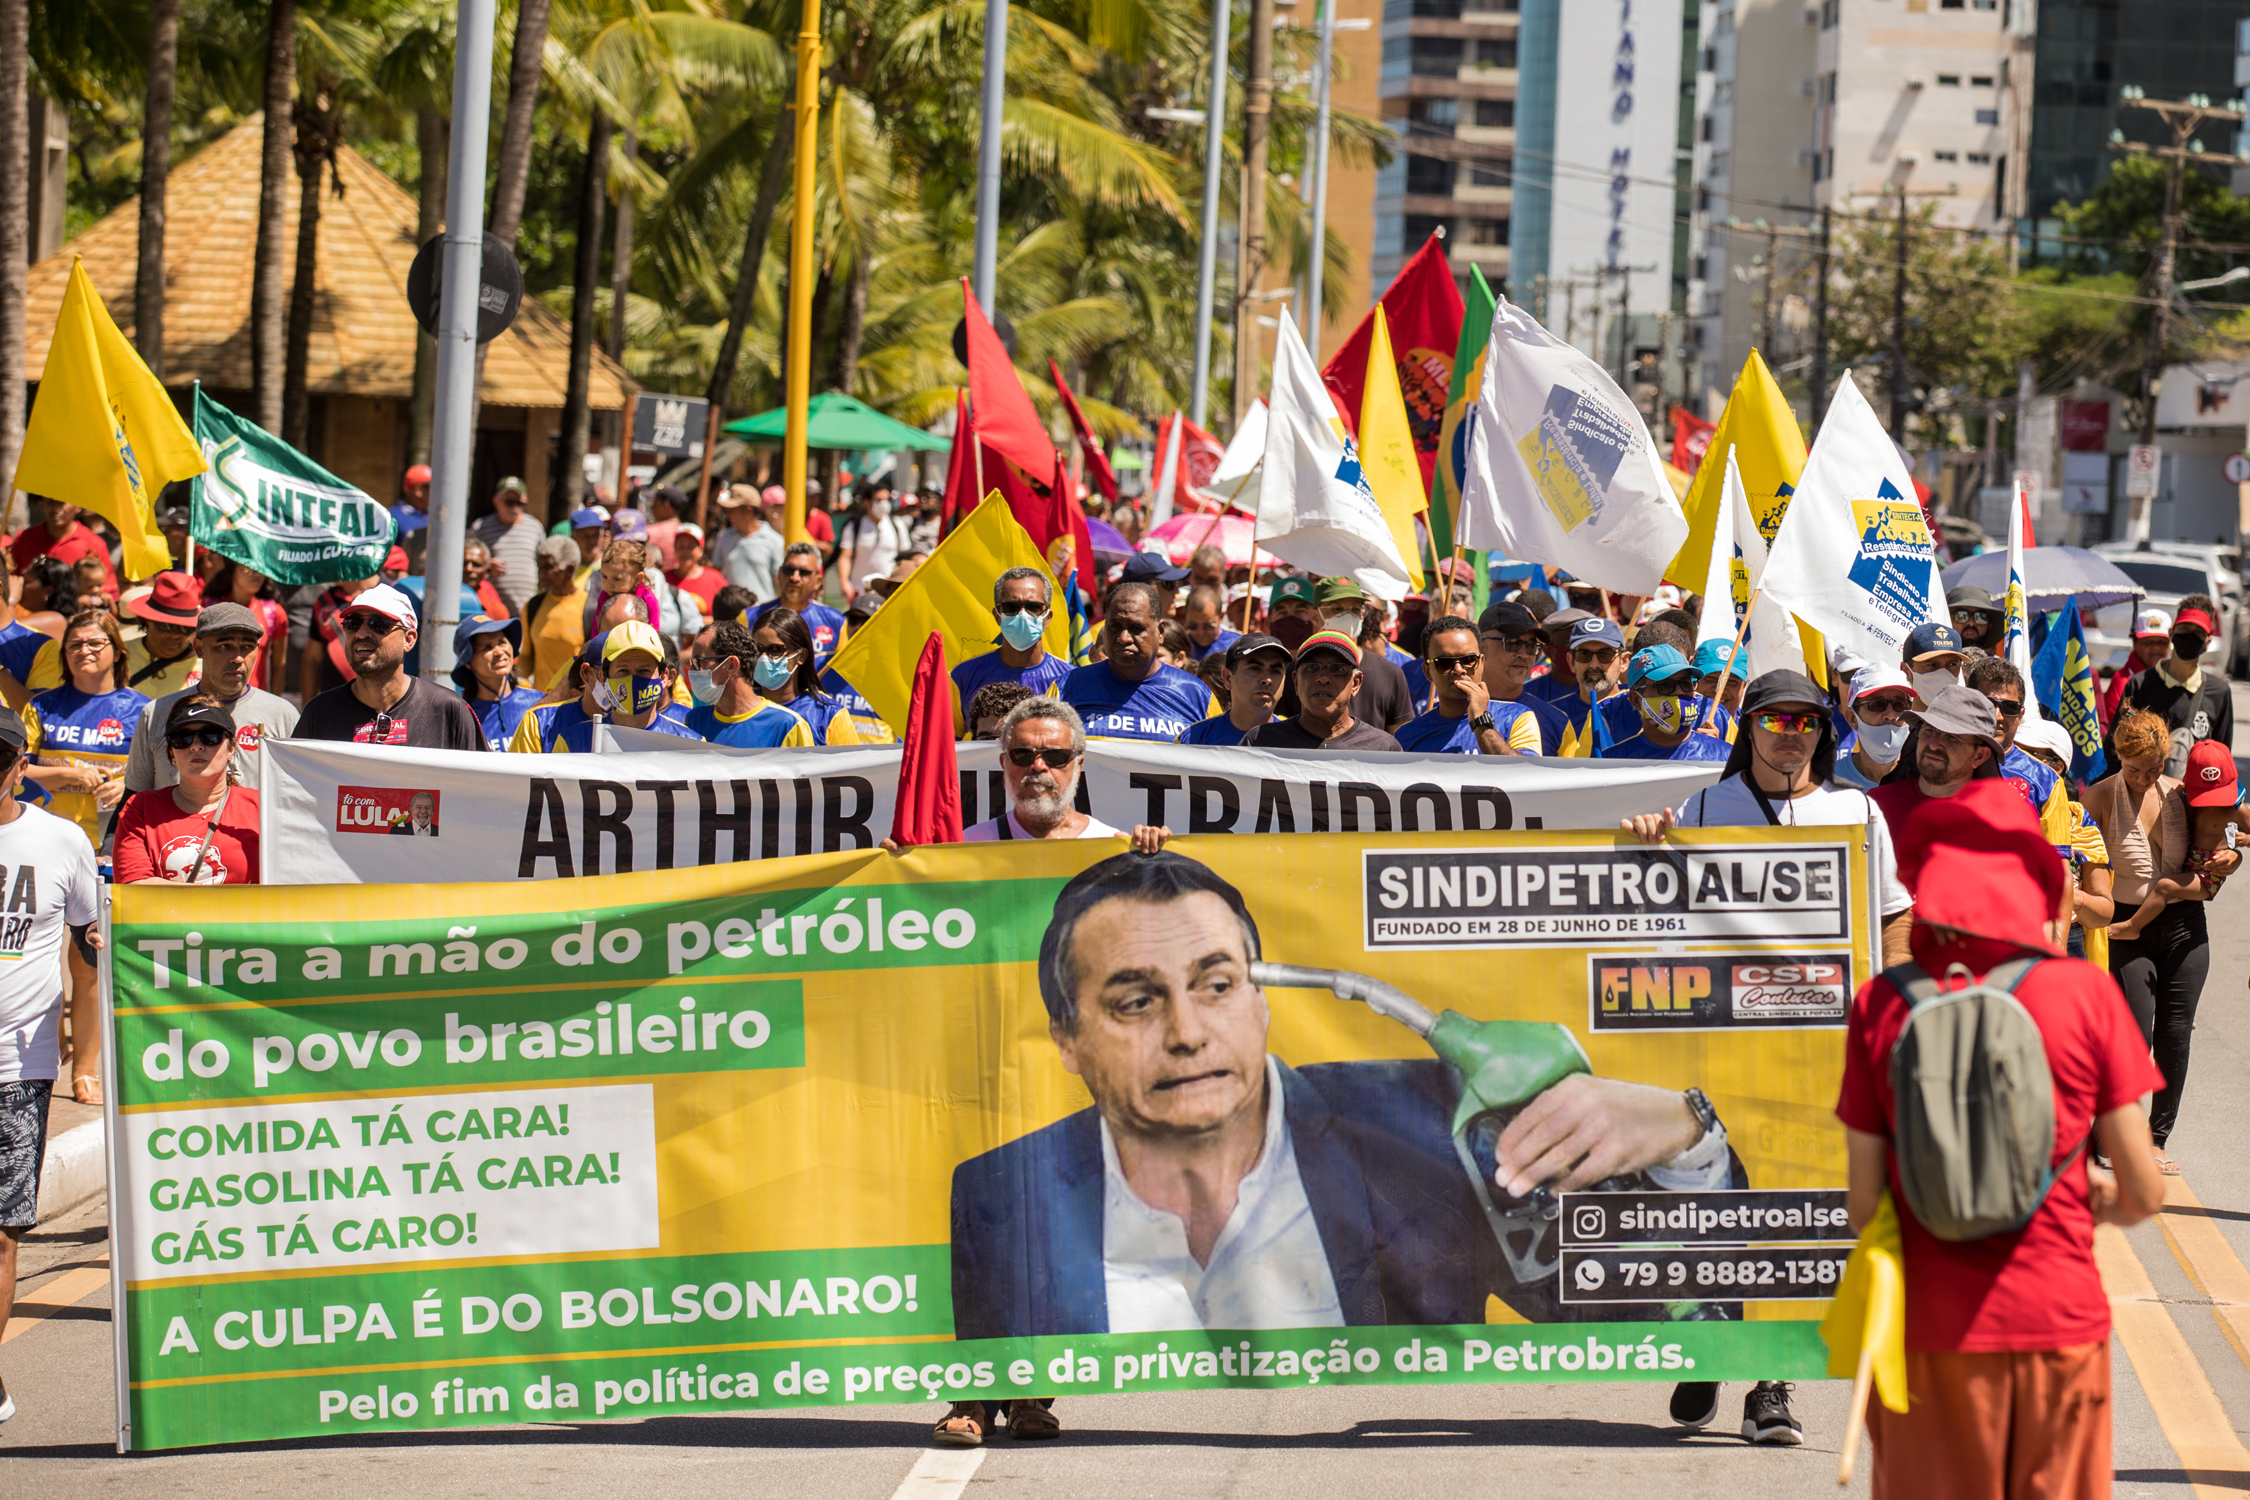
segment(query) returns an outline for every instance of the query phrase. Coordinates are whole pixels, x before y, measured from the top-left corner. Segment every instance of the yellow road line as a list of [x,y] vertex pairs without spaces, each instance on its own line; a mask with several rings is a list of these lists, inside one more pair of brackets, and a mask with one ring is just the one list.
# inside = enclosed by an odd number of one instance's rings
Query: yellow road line
[[29,1331],[39,1323],[105,1289],[111,1280],[106,1256],[102,1261],[69,1271],[39,1290],[15,1303],[11,1319],[0,1333],[0,1345],[10,1341]]
[[2116,1331],[2165,1436],[2201,1500],[2235,1500],[2243,1485],[2232,1476],[2250,1474],[2250,1449],[2245,1449],[2217,1395],[2122,1232],[2106,1224],[2095,1231],[2095,1257],[2110,1299]]
[[2194,1287],[2213,1299],[2212,1315],[2238,1356],[2250,1365],[2250,1273],[2183,1177],[2168,1178],[2165,1209],[2158,1218],[2169,1248]]

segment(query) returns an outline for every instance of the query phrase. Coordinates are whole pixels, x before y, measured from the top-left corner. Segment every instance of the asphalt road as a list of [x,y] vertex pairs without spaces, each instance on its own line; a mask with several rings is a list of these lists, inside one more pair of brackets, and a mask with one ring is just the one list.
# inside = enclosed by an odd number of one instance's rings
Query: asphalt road
[[[26,1246],[24,1301],[0,1348],[0,1373],[23,1410],[0,1433],[0,1496],[253,1496],[351,1493],[355,1499],[553,1495],[779,1496],[792,1500],[949,1500],[954,1496],[1060,1494],[1098,1500],[1143,1496],[1314,1497],[1501,1489],[1528,1496],[1597,1494],[1735,1500],[1832,1492],[1848,1387],[1836,1382],[1801,1385],[1794,1396],[1806,1446],[1756,1450],[1732,1435],[1744,1387],[1728,1387],[1719,1423],[1702,1435],[1668,1426],[1663,1385],[1388,1388],[1106,1396],[1062,1401],[1063,1439],[953,1454],[927,1448],[935,1405],[866,1406],[834,1411],[511,1426],[467,1434],[381,1436],[119,1457],[111,1449],[113,1386],[107,1282],[90,1269],[107,1253],[103,1206],[97,1202],[44,1229]],[[2118,1495],[2163,1500],[2250,1490],[2250,1154],[2241,1149],[2250,1061],[2250,879],[2228,886],[2213,909],[2214,960],[2200,1015],[2192,1079],[2171,1151],[2186,1168],[2174,1205],[2157,1220],[2103,1245],[2104,1267],[2118,1319],[2115,1439]],[[2250,694],[2237,687],[2237,721],[2250,726]]]

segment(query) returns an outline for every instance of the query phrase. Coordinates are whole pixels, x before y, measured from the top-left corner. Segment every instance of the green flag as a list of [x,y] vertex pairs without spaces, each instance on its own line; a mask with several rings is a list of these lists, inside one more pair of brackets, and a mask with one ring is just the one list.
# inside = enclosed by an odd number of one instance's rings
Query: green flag
[[[1473,414],[1481,390],[1485,353],[1495,309],[1495,299],[1479,268],[1472,264],[1459,344],[1453,361],[1434,477],[1435,481],[1428,514],[1432,545],[1441,562],[1451,555],[1465,477],[1469,440],[1474,431]],[[1474,571],[1476,607],[1481,614],[1489,588],[1482,553],[1465,554]]]
[[193,433],[210,467],[191,485],[191,535],[195,543],[289,586],[370,578],[377,574],[393,543],[394,521],[384,506],[256,425],[243,420],[204,394],[198,384],[194,392]]

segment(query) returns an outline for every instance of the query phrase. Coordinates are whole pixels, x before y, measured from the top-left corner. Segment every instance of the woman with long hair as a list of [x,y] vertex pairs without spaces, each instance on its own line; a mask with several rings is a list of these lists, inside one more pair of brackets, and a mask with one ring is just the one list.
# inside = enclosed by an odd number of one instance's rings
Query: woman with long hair
[[863,743],[844,705],[819,687],[811,630],[797,610],[776,604],[758,617],[752,636],[758,654],[754,670],[754,684],[761,697],[798,714],[812,732],[816,745]]
[[250,610],[265,634],[252,664],[249,685],[271,693],[279,693],[283,682],[289,630],[288,612],[278,597],[278,590],[272,579],[243,563],[233,562],[206,585],[204,596],[206,603],[235,602]]

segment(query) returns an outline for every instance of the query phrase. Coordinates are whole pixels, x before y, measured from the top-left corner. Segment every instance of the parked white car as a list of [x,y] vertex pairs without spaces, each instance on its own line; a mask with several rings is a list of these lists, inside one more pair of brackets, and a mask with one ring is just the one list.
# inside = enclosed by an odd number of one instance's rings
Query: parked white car
[[2220,555],[2228,549],[2190,543],[2153,543],[2145,550],[2126,543],[2105,543],[2093,549],[2142,586],[2147,595],[2140,605],[2121,603],[2101,608],[2085,631],[2087,653],[2096,670],[2123,666],[2130,659],[2133,616],[2141,608],[2159,608],[2176,616],[2181,598],[2200,592],[2219,602],[2219,628],[2202,659],[2205,667],[2225,674],[2240,656],[2236,624],[2241,587],[2240,577],[2221,565]]

